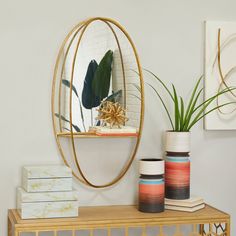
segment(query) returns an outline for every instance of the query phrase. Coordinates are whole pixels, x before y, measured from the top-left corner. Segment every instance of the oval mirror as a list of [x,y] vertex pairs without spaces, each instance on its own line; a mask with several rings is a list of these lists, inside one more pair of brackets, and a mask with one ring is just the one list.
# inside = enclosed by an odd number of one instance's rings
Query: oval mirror
[[137,52],[133,43],[129,35],[118,23],[111,19],[97,17],[99,18],[92,18],[79,24],[71,30],[62,44],[57,59],[54,72],[52,95],[52,115],[55,137],[61,154],[65,164],[72,168],[74,176],[87,185],[98,188],[110,186],[118,182],[125,174],[131,165],[137,151],[141,136],[143,120],[144,103],[143,92],[143,81],[141,68]]

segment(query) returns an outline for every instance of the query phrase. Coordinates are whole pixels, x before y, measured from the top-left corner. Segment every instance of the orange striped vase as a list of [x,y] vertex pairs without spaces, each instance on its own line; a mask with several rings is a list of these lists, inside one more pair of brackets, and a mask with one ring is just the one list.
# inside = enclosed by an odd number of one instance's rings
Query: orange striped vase
[[139,190],[139,210],[143,212],[156,213],[165,211],[164,210],[164,193],[165,189],[164,184],[164,160],[162,159],[141,159],[140,162],[140,169]]
[[189,157],[185,156],[186,157],[172,156],[168,156],[166,157],[165,166],[165,197],[171,199],[188,199],[190,196],[190,162]]

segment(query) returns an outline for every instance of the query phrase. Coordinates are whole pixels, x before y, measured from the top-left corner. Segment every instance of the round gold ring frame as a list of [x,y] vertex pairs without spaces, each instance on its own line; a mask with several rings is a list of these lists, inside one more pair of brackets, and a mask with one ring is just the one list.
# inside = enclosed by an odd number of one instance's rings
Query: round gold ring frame
[[[134,159],[137,152],[141,137],[143,125],[144,113],[144,88],[143,77],[140,63],[137,51],[132,40],[129,35],[123,27],[117,22],[112,19],[108,18],[99,17],[95,17],[82,22],[75,26],[69,33],[64,40],[58,54],[55,66],[54,71],[51,102],[53,127],[54,133],[59,150],[63,160],[66,165],[70,166],[65,157],[59,138],[56,127],[55,109],[54,104],[56,95],[55,90],[60,61],[65,49],[65,45],[69,42],[68,47],[67,47],[62,65],[62,69],[60,74],[59,93],[58,106],[59,104],[59,125],[60,131],[62,131],[60,113],[61,115],[61,87],[64,70],[65,61],[72,43],[76,36],[81,30],[81,33],[78,39],[72,64],[71,80],[71,84],[73,84],[74,70],[77,52],[84,33],[86,29],[92,22],[97,21],[101,21],[105,23],[109,27],[113,34],[116,40],[120,54],[122,63],[122,70],[124,82],[124,89],[126,92],[125,85],[125,75],[123,62],[121,49],[118,38],[112,26],[112,25],[116,26],[120,30],[121,30],[128,40],[133,50],[135,57],[137,65],[140,82],[141,102],[140,119],[139,130],[135,147],[131,156],[127,162],[118,175],[118,176],[108,183],[100,185],[92,184],[84,174],[79,163],[75,147],[74,135],[72,125],[72,87],[70,87],[69,107],[70,127],[70,135],[72,147],[73,158],[78,169],[79,173],[82,177],[78,176],[73,170],[73,174],[78,180],[87,185],[96,188],[103,188],[111,186],[115,184],[125,175],[132,163]],[[124,96],[124,104],[126,98]]]

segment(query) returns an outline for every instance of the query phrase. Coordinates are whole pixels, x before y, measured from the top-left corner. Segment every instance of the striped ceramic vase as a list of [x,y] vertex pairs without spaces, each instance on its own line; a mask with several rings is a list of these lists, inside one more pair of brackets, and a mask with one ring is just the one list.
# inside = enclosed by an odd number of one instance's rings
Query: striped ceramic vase
[[170,131],[166,133],[166,148],[165,171],[165,197],[171,199],[188,199],[190,196],[190,161],[189,157],[190,147],[190,132],[172,132]]
[[151,158],[149,159],[141,159],[140,162],[140,168],[139,191],[139,210],[143,212],[154,213],[163,212],[164,210],[164,191],[165,189],[164,184],[164,180],[163,176],[164,172],[164,160],[162,159],[157,159]]

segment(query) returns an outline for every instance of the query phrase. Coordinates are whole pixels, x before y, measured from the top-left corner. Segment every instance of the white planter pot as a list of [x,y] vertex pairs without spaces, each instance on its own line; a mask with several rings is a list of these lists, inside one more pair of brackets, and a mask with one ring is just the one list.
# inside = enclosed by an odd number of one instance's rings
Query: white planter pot
[[164,165],[164,161],[163,159],[147,158],[145,159],[141,159],[139,163],[139,173],[142,175],[163,175],[164,173],[164,169],[165,169]]
[[168,152],[186,153],[189,153],[190,151],[190,132],[181,132],[167,131],[166,134],[166,146],[165,151]]

